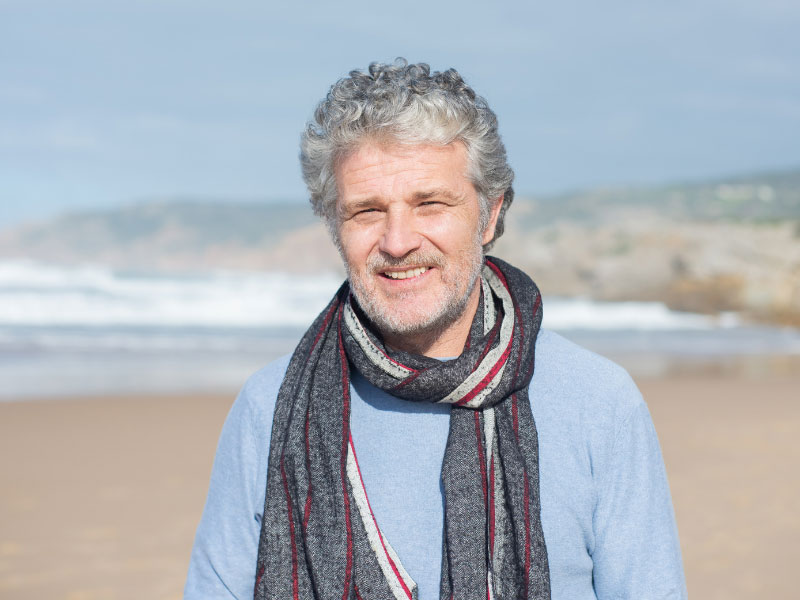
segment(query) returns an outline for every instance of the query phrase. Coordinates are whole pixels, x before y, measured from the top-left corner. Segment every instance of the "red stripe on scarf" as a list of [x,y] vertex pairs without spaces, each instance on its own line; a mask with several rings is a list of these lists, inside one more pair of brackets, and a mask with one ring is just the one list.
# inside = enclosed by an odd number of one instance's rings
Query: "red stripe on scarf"
[[265,565],[262,565],[259,569],[256,577],[255,588],[253,589],[257,590],[259,586],[261,580],[265,571]]
[[282,455],[281,460],[281,473],[284,491],[286,496],[291,545],[292,561],[292,580],[293,596],[294,600],[298,600],[299,596],[298,587],[298,576],[297,553],[294,522],[291,499],[289,492],[287,476],[286,477],[284,457]]
[[[524,328],[520,310],[516,302],[514,302],[515,310],[517,317],[517,323],[519,323],[519,340],[520,338],[519,348],[522,349],[524,345]],[[516,383],[519,372],[520,361],[522,354],[521,350],[517,355],[516,367],[512,385]],[[535,321],[535,316],[538,311],[541,304],[541,296],[539,295],[536,299],[532,312]],[[529,379],[533,374],[528,372],[534,368],[535,360],[532,360],[529,365],[525,369],[524,378]],[[535,346],[533,350],[535,356]]]
[[321,336],[326,330],[331,318],[333,313],[338,307],[340,303],[338,302],[332,302],[330,307],[325,316],[322,324],[312,344],[309,352],[313,351],[317,344]]
[[305,536],[310,515],[312,500],[311,466],[310,461],[310,441],[309,436],[311,407],[310,404],[306,412],[305,428],[306,465],[308,474],[308,484],[306,501],[304,509],[304,514],[302,526],[304,536]]
[[486,260],[486,264],[492,269],[501,281],[505,288],[508,290],[509,286],[505,277],[501,270],[492,262],[490,260]]
[[392,388],[392,391],[396,391],[402,388],[416,379],[423,371],[416,371],[410,375],[396,386]]
[[394,364],[409,371],[413,373],[417,373],[417,370],[410,367],[397,361],[391,357],[380,347],[373,344],[373,347],[379,350],[384,357]]
[[[526,370],[526,378],[532,378],[532,372],[534,368],[535,364],[535,345],[533,349],[534,360],[532,360]],[[536,312],[537,313],[541,305],[541,296],[538,296],[534,305],[533,310],[533,315],[535,321]]]
[[512,412],[512,418],[513,430],[518,443],[519,440],[519,430],[518,413],[517,398],[516,394],[512,394],[511,400],[513,405],[511,406]]
[[340,466],[343,492],[344,510],[347,538],[347,555],[345,579],[342,600],[347,600],[349,596],[353,562],[353,552],[352,529],[350,510],[350,501],[347,487],[346,466],[346,460],[349,438],[349,428],[350,406],[348,362],[342,339],[342,317],[343,311],[340,304],[338,319],[338,342],[342,374],[343,406],[342,443]]

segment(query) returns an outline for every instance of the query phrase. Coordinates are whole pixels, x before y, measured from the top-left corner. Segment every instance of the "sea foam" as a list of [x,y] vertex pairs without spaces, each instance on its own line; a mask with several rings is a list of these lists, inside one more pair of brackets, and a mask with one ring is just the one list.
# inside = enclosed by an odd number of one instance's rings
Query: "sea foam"
[[[310,276],[275,272],[215,272],[186,274],[140,273],[120,272],[101,266],[64,267],[27,261],[0,261],[0,325],[38,327],[137,327],[278,328],[307,326],[329,301],[341,282],[337,275],[330,273]],[[672,311],[659,302],[599,302],[586,299],[544,298],[544,326],[560,330],[686,330],[711,329],[738,324],[735,317],[716,318]]]

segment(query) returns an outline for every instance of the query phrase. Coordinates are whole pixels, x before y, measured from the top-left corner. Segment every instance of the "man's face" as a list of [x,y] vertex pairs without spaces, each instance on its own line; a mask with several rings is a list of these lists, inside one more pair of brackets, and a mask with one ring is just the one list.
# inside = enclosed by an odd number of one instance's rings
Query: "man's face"
[[352,289],[360,306],[385,336],[410,336],[443,332],[456,323],[471,318],[478,301],[478,290],[475,286],[483,261],[482,245],[492,238],[500,202],[493,211],[486,231],[480,231],[479,197],[467,175],[466,148],[459,141],[448,146],[381,144],[370,141],[362,144],[337,165],[339,240]]

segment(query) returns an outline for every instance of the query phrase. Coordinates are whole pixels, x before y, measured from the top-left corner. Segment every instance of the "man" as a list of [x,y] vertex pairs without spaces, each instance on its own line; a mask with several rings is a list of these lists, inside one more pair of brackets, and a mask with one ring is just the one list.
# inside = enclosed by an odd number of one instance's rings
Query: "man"
[[325,221],[345,263],[349,279],[304,335],[293,356],[274,363],[250,378],[230,412],[220,440],[206,507],[195,541],[184,598],[313,598],[329,599],[685,598],[677,534],[662,459],[647,408],[627,374],[613,364],[539,328],[543,308],[537,287],[524,273],[483,253],[502,232],[505,213],[513,197],[512,178],[494,114],[454,70],[431,74],[427,66],[396,61],[393,65],[371,64],[367,73],[353,72],[332,87],[303,136],[301,160],[314,209]]

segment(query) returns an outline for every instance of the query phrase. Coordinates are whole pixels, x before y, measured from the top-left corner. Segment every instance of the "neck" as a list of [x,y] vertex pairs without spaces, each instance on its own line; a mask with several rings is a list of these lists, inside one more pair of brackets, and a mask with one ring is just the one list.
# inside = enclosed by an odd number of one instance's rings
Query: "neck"
[[466,307],[462,314],[457,319],[446,326],[419,332],[403,334],[383,333],[384,343],[390,348],[434,358],[441,358],[458,356],[462,353],[480,300],[481,285],[475,284]]

